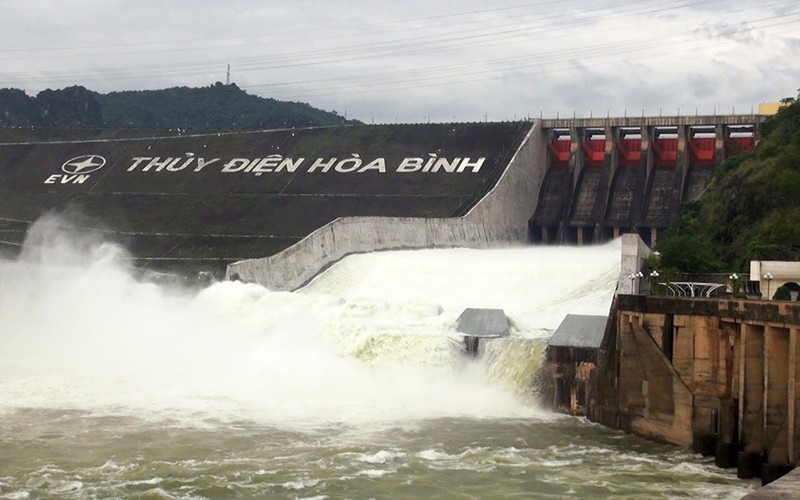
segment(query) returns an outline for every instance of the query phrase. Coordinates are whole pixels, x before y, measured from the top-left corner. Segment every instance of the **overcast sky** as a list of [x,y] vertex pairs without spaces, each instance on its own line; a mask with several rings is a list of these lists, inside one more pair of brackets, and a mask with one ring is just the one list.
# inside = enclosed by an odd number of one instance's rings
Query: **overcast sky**
[[0,87],[20,88],[32,96],[42,90],[81,85],[99,92],[205,86],[225,81],[228,63],[231,81],[249,93],[281,100],[299,101],[369,123],[511,120],[529,117],[684,114],[748,113],[760,103],[796,96],[800,81],[800,0],[639,0],[635,2],[616,0],[414,0],[392,1],[338,0],[3,0],[0,36]]

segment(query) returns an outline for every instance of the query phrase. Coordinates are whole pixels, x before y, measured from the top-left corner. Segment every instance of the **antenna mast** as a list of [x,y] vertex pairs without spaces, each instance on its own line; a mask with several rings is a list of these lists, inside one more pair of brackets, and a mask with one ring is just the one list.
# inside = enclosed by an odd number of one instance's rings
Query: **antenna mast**
[[228,64],[227,67],[226,84],[226,85],[230,85],[230,64]]

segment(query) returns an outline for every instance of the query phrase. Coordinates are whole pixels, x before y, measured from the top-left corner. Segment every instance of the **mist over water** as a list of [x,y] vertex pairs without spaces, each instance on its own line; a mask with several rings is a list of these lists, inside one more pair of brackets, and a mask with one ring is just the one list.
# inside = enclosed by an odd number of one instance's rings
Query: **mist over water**
[[[162,411],[184,419],[187,409],[208,418],[247,418],[290,426],[336,422],[348,423],[455,416],[531,415],[536,406],[516,398],[513,388],[489,384],[486,373],[463,356],[453,322],[460,309],[443,312],[432,296],[346,298],[330,287],[323,293],[275,293],[253,284],[221,282],[199,291],[174,289],[134,280],[125,251],[115,245],[79,239],[64,221],[52,215],[36,223],[18,261],[3,262],[0,277],[0,314],[5,322],[2,332],[3,408],[45,406],[91,408],[96,411],[146,410],[150,416]],[[450,285],[430,280],[425,289]],[[379,272],[366,272],[373,279]]]
[[[419,496],[465,494],[486,497],[535,492],[556,497],[584,494],[599,496],[647,492],[652,496],[687,493],[711,497],[734,497],[749,488],[683,450],[656,445],[540,409],[531,385],[546,339],[566,313],[607,314],[619,270],[619,244],[588,248],[514,248],[486,251],[457,249],[390,252],[349,256],[297,293],[273,292],[256,285],[222,281],[198,290],[158,285],[137,279],[124,248],[79,234],[59,215],[48,215],[34,225],[19,257],[0,261],[0,498],[156,495],[167,498],[238,496],[328,497],[390,495]],[[512,323],[512,340],[491,340],[479,360],[466,356],[454,322],[466,306],[504,308]]]

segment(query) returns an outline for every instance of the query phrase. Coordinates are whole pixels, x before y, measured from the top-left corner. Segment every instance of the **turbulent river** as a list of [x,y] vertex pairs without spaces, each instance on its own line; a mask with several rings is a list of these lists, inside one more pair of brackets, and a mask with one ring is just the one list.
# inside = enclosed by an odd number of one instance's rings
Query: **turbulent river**
[[[538,407],[534,381],[546,340],[566,314],[607,314],[619,269],[620,249],[617,243],[587,248],[548,247],[487,250],[430,250],[374,253],[347,257],[297,293],[273,292],[252,284],[221,282],[199,289],[184,289],[135,278],[124,252],[116,246],[75,236],[57,217],[47,217],[35,224],[19,257],[0,260],[0,498],[152,497],[156,498],[283,497],[287,498],[440,497],[475,498],[529,497],[738,498],[757,487],[687,450],[652,443],[575,418],[553,414]],[[480,358],[467,357],[453,323],[465,307],[503,308],[512,323],[512,339],[490,340]]]

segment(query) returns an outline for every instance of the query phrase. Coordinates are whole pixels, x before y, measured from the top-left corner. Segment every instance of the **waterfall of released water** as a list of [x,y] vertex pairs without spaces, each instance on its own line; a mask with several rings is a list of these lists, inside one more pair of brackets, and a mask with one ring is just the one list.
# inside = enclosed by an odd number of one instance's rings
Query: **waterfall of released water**
[[[394,421],[455,416],[515,416],[536,411],[523,396],[538,365],[545,338],[567,313],[606,314],[619,268],[619,247],[615,244],[589,248],[522,248],[499,250],[432,250],[367,254],[348,257],[297,293],[273,292],[252,284],[222,282],[200,291],[176,290],[135,280],[119,247],[78,238],[56,217],[37,222],[20,258],[0,265],[0,344],[0,411],[23,407],[67,407],[99,411],[144,413],[154,417],[224,419],[250,418],[284,426]],[[464,356],[461,338],[454,330],[455,319],[465,307],[503,307],[512,322],[512,339],[489,341],[479,361]]]

